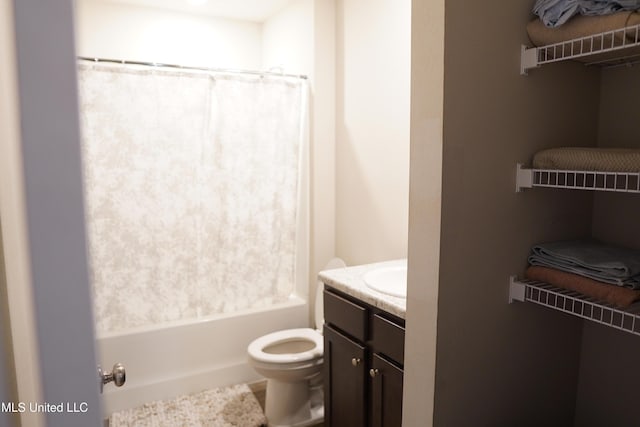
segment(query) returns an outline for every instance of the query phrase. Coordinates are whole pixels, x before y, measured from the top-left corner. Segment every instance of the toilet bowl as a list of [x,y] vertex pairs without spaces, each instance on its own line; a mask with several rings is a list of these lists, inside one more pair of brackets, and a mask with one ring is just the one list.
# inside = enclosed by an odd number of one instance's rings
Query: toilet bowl
[[[322,390],[323,338],[321,329],[324,321],[323,310],[323,283],[317,282],[314,318],[316,329],[304,328],[281,330],[260,337],[251,342],[248,347],[249,363],[255,371],[267,379],[265,413],[270,427],[300,427],[312,425],[322,421],[324,414]],[[332,259],[325,269],[345,267],[344,261],[338,259]]]

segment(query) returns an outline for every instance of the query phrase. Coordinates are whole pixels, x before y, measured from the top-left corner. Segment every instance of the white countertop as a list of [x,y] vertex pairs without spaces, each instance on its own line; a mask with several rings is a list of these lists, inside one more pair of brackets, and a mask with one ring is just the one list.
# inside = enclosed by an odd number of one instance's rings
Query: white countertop
[[406,310],[406,299],[392,296],[379,292],[368,287],[363,280],[363,275],[370,271],[383,267],[392,267],[406,265],[407,259],[396,260],[362,265],[328,270],[321,271],[318,276],[321,281],[330,286],[373,306],[377,307],[403,319],[405,318]]

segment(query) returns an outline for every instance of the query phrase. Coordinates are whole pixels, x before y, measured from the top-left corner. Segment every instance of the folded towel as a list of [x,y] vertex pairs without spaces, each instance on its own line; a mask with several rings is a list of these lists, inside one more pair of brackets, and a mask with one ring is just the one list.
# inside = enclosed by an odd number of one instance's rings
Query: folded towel
[[573,16],[579,13],[579,5],[577,0],[537,0],[534,5],[532,12],[540,17],[540,21],[549,27],[554,27],[559,26],[565,23]]
[[531,280],[540,281],[565,289],[575,291],[586,296],[592,297],[603,302],[607,302],[619,307],[627,307],[640,299],[640,291],[601,282],[577,275],[549,268],[537,266],[530,266],[525,273],[525,277]]
[[607,149],[583,147],[561,147],[559,148],[547,149],[536,153],[533,158],[533,167],[537,169],[557,169],[587,171],[622,172],[640,172],[640,149]]
[[532,12],[539,16],[541,22],[548,27],[558,27],[569,22],[576,15],[608,15],[619,11],[640,9],[640,0],[537,0],[533,7]]
[[[640,24],[640,13],[626,11],[602,16],[575,16],[565,24],[556,28],[546,27],[538,18],[527,23],[526,30],[533,45],[540,46],[557,45],[558,49],[544,49],[540,54],[542,60],[551,60],[557,57],[561,58],[571,55],[590,54],[575,60],[591,63],[605,62],[620,59],[620,52],[616,51],[605,53],[597,53],[605,48],[618,47],[636,41],[636,29],[622,29]],[[624,56],[628,57],[640,54],[640,47],[624,48]],[[607,33],[601,37],[598,37],[587,43],[582,43],[578,41],[570,41],[600,33]]]
[[[640,24],[640,13],[628,11],[624,11],[609,15],[599,16],[576,16],[564,25],[556,28],[548,28],[538,19],[534,19],[527,24],[526,29],[532,43],[536,46],[543,46],[558,43],[609,31],[625,28],[625,27]],[[627,37],[630,38],[636,34],[628,32]],[[621,42],[622,31],[618,36]]]
[[528,260],[530,265],[548,267],[590,278],[598,281],[640,290],[640,252],[606,245],[593,240],[574,240],[539,244],[534,246]]

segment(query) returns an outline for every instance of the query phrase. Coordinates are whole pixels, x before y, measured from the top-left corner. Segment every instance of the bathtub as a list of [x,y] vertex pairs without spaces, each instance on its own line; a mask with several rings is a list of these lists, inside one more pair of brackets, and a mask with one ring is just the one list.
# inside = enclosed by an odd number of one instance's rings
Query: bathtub
[[168,324],[160,327],[140,328],[118,334],[111,334],[97,338],[98,360],[104,371],[110,371],[114,363],[119,362],[125,366],[127,378],[124,386],[117,388],[112,383],[105,386],[103,396],[103,412],[106,417],[113,412],[138,406],[146,402],[165,399],[210,388],[255,381],[261,379],[247,363],[246,347],[256,337],[282,329],[308,326],[308,303],[299,297],[293,297],[285,303],[267,308]]

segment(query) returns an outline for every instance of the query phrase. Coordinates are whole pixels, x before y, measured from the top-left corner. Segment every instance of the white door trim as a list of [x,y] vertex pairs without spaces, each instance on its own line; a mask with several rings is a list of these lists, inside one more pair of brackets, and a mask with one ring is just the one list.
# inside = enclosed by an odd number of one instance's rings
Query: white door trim
[[[95,344],[91,297],[87,264],[78,112],[72,0],[41,1],[37,0],[15,0],[2,4],[12,3],[13,13],[5,14],[13,21],[16,60],[8,63],[17,63],[17,88],[19,135],[12,137],[20,142],[6,148],[14,153],[9,159],[13,172],[10,181],[3,185],[3,230],[16,235],[19,251],[15,254],[5,252],[7,268],[20,273],[11,279],[26,292],[30,289],[32,298],[22,295],[24,305],[33,302],[35,316],[30,317],[35,326],[37,345],[30,345],[28,357],[40,368],[33,371],[33,396],[39,386],[40,396],[34,403],[43,405],[41,414],[49,427],[88,427],[101,425],[101,407],[97,381]],[[11,328],[28,325],[27,318],[15,320],[12,306]],[[24,346],[28,340],[14,335],[14,349]],[[22,370],[16,369],[19,384],[28,383]],[[10,221],[5,225],[5,209],[10,220],[19,226],[14,230]],[[4,196],[13,192],[17,193],[5,205]],[[4,235],[7,244],[12,242],[10,236]],[[25,414],[33,412],[28,406]],[[40,425],[29,423],[22,426]]]
[[[0,7],[0,64],[3,64],[0,73],[0,115],[0,192],[0,214],[2,230],[2,240],[5,268],[10,325],[3,324],[3,337],[11,337],[11,341],[3,343],[6,349],[10,346],[13,354],[17,390],[11,390],[9,397],[15,402],[42,401],[37,344],[30,278],[26,216],[24,205],[24,189],[20,141],[14,29],[12,2],[2,1]],[[20,416],[22,425],[38,427],[44,425],[42,413],[23,412]],[[12,389],[8,375],[4,380],[6,390]]]

